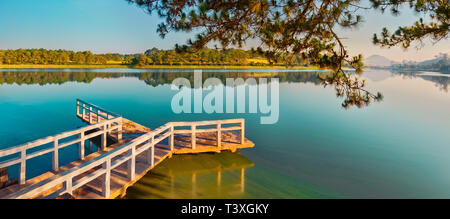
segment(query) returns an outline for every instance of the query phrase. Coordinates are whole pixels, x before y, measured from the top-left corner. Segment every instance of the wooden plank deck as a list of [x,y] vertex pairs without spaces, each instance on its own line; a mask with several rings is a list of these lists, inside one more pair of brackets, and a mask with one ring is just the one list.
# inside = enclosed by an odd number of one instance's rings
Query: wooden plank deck
[[[134,179],[130,179],[130,170],[129,163],[125,162],[110,171],[109,196],[105,198],[104,191],[104,176],[100,176],[85,184],[80,187],[73,190],[71,196],[66,194],[54,196],[53,193],[65,188],[68,184],[61,183],[46,191],[32,198],[62,198],[91,199],[114,198],[124,196],[127,188],[139,180],[157,165],[174,154],[178,154],[214,152],[217,153],[224,150],[229,150],[233,152],[239,149],[254,147],[254,143],[232,130],[225,130],[221,131],[218,127],[219,132],[206,132],[196,133],[194,142],[192,139],[192,134],[173,134],[173,149],[171,148],[170,139],[165,139],[154,145],[154,157],[150,157],[151,153],[141,153],[135,156],[135,174]],[[69,170],[73,170],[113,150],[133,141],[135,139],[150,132],[151,129],[122,117],[122,133],[123,137],[119,140],[117,138],[119,130],[113,130],[108,133],[108,142],[115,142],[109,145],[102,150],[85,156],[83,160],[78,160],[54,170],[28,180],[22,185],[16,184],[0,190],[0,198],[7,198],[14,194],[22,192],[33,185],[53,179],[58,177]],[[98,112],[100,116],[94,113],[79,113],[77,107],[77,116],[89,125],[107,121],[109,117],[108,113]],[[76,176],[71,181],[80,181],[98,173],[102,166],[100,165]],[[113,162],[122,158],[119,156],[109,162]],[[92,141],[100,141],[100,135],[97,139],[93,137]],[[163,137],[167,134],[159,134],[154,137]],[[121,157],[126,157],[129,152],[124,152]],[[153,159],[154,165],[149,164],[149,159]],[[220,140],[218,141],[218,133],[220,133]],[[139,150],[140,145],[135,149]]]
[[[252,141],[245,139],[245,144],[239,144],[239,135],[233,132],[222,132],[222,142],[221,147],[217,147],[216,143],[217,135],[213,133],[202,133],[198,134],[196,144],[196,150],[192,149],[191,139],[191,135],[179,135],[175,137],[174,150],[170,151],[170,147],[167,143],[161,144],[157,144],[155,148],[155,165],[151,166],[147,164],[148,157],[148,153],[143,153],[137,156],[136,161],[136,176],[135,180],[129,181],[127,177],[127,167],[126,163],[121,165],[111,173],[111,198],[122,197],[126,194],[126,189],[144,176],[152,169],[167,158],[171,158],[173,154],[182,154],[205,153],[212,152],[219,153],[220,151],[229,150],[233,152],[239,149],[255,147]],[[98,178],[88,183],[87,186],[74,191],[73,197],[77,199],[102,199],[102,180]],[[124,138],[130,134],[142,134],[151,130],[151,129],[131,121],[124,118],[123,121],[123,130]],[[84,122],[88,122],[88,118],[84,118]],[[109,150],[118,146],[112,146]]]

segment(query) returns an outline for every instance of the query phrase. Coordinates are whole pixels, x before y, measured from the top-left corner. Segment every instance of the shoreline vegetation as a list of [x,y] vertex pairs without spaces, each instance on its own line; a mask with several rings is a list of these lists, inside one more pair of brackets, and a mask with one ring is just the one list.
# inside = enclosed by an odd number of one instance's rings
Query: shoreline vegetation
[[324,69],[309,62],[309,59],[299,56],[282,56],[279,61],[274,62],[264,55],[254,50],[229,49],[223,50],[205,48],[195,52],[187,53],[179,53],[174,50],[161,50],[156,48],[152,48],[141,54],[120,54],[116,53],[96,54],[89,51],[80,51],[35,49],[0,50],[0,69],[15,69],[20,68],[24,69],[43,68],[126,68],[151,69],[176,69],[187,68],[192,69],[196,68],[211,69],[309,69],[313,70],[318,69]]

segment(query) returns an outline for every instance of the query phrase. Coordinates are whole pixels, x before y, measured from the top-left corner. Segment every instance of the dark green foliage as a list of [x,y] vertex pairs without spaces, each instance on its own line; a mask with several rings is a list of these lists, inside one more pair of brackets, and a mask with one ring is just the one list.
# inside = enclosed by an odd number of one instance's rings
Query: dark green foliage
[[57,50],[35,49],[18,49],[16,50],[0,50],[0,64],[40,64],[44,65],[49,64],[58,64],[62,65],[67,64],[107,64],[108,61],[123,61],[123,55],[115,54],[94,54],[89,51],[80,52],[76,52],[64,50]]
[[138,66],[143,66],[152,64],[153,61],[148,56],[143,54],[140,54],[136,56],[133,61],[133,65]]
[[447,39],[449,35],[450,25],[450,4],[449,0],[370,0],[374,8],[381,10],[383,12],[389,9],[395,15],[400,15],[399,7],[403,5],[408,5],[418,13],[428,16],[430,21],[425,23],[422,18],[417,21],[411,26],[407,26],[399,27],[394,33],[390,33],[385,27],[381,33],[381,38],[375,33],[373,37],[373,43],[385,47],[400,46],[404,48],[408,48],[412,42],[421,41],[426,38],[430,38],[435,42],[443,39]]

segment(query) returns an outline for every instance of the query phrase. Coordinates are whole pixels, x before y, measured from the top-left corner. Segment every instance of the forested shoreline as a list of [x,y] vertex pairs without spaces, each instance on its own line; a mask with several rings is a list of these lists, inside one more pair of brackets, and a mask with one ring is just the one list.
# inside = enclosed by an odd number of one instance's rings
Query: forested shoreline
[[157,65],[211,65],[258,66],[281,65],[302,66],[309,66],[308,60],[304,60],[297,56],[291,58],[289,62],[269,63],[266,57],[253,50],[230,49],[224,50],[219,50],[206,48],[196,52],[190,53],[178,53],[174,50],[161,50],[154,48],[148,50],[144,53],[140,54],[121,54],[115,53],[99,54],[95,54],[89,51],[81,51],[77,52],[73,51],[65,50],[29,49],[5,50],[0,50],[0,65],[106,65],[110,64],[135,66],[137,67]]

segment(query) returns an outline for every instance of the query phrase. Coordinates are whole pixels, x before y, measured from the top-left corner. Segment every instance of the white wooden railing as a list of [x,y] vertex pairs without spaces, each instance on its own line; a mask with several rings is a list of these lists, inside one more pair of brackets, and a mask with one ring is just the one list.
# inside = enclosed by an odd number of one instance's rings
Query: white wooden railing
[[[102,122],[87,126],[76,130],[64,132],[56,135],[47,137],[26,143],[22,145],[0,150],[0,158],[8,156],[19,155],[4,161],[0,161],[0,168],[8,167],[19,163],[19,184],[26,184],[26,166],[27,160],[49,153],[52,153],[52,169],[56,171],[59,169],[59,150],[66,147],[76,144],[78,144],[79,150],[79,159],[84,159],[85,155],[84,142],[88,140],[101,135],[101,149],[104,150],[107,144],[107,134],[111,134],[114,130],[118,141],[122,138],[122,117],[116,114],[111,113],[93,105],[77,99],[77,114],[79,111],[78,103],[81,103],[87,107],[89,107],[101,115],[107,114],[106,119]],[[28,153],[28,150],[49,144],[53,143],[49,147]],[[87,113],[91,114],[92,110],[87,112],[83,109],[83,117]]]
[[[111,112],[93,104],[91,104],[79,99],[76,100],[77,105],[76,108],[77,112],[77,116],[84,118],[86,118],[86,114],[88,117],[89,124],[98,123],[102,121],[103,120],[109,120],[115,118],[122,117],[121,115]],[[96,115],[96,117],[93,116]]]
[[[170,147],[170,151],[174,151],[174,136],[177,134],[190,134],[192,137],[192,148],[196,149],[196,133],[213,132],[217,132],[217,146],[221,147],[221,135],[222,131],[240,130],[240,143],[244,144],[245,123],[245,119],[232,119],[228,120],[205,121],[197,122],[170,122],[129,142],[78,166],[54,176],[48,179],[30,186],[16,193],[10,195],[5,198],[32,198],[52,189],[59,185],[62,188],[46,197],[55,197],[66,193],[71,194],[75,190],[97,178],[102,176],[102,195],[106,198],[110,197],[111,171],[127,161],[127,174],[130,181],[135,180],[136,168],[136,157],[142,153],[148,153],[147,158],[147,163],[150,167],[155,165],[155,146],[168,137],[168,143]],[[223,125],[231,125],[233,124],[240,124],[236,126],[223,127]],[[213,126],[216,128],[200,128],[203,126]],[[190,127],[184,130],[183,127]],[[80,178],[82,174],[86,175]]]

